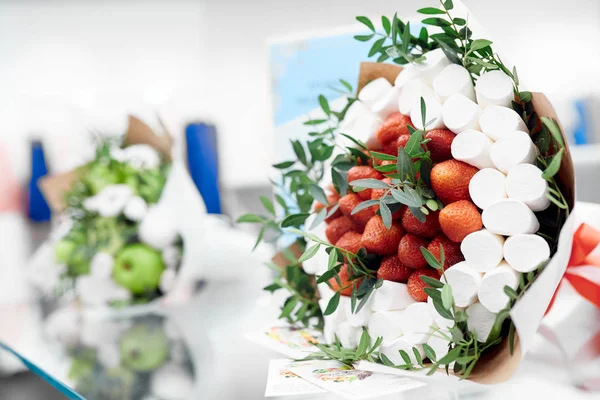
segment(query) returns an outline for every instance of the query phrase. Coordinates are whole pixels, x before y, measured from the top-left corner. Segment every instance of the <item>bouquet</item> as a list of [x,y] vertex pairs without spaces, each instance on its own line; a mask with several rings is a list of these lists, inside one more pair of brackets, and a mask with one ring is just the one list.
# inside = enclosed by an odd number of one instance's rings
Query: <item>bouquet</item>
[[[172,204],[161,200],[171,168],[168,138],[153,135],[141,121],[131,118],[129,131],[124,141],[119,138],[102,138],[97,145],[94,159],[72,172],[47,178],[40,184],[53,209],[60,212],[61,227],[53,232],[50,247],[53,254],[53,279],[47,279],[47,274],[33,274],[35,282],[47,291],[63,293],[74,289],[76,296],[83,304],[92,306],[109,305],[116,307],[148,303],[172,291],[177,283],[183,252],[183,241]],[[48,261],[44,256],[42,263],[46,270]]]
[[267,215],[243,215],[239,221],[261,224],[259,241],[294,234],[297,239],[269,264],[278,275],[265,291],[288,291],[279,318],[293,325],[311,325],[323,330],[323,339],[309,359],[334,360],[374,371],[435,373],[441,371],[481,382],[498,382],[510,378],[531,340],[566,266],[570,250],[568,216],[574,205],[573,165],[557,118],[545,95],[522,90],[516,68],[509,68],[494,51],[490,40],[477,38],[452,0],[445,0],[438,6],[418,10],[424,16],[419,29],[395,16],[381,18],[381,31],[368,17],[356,17],[369,32],[355,37],[358,41],[373,42],[368,57],[377,56],[377,63],[362,63],[356,92],[350,83],[341,80],[341,91],[347,100],[343,109],[333,109],[325,96],[319,96],[320,116],[307,121],[309,141],[291,140],[296,158],[273,165],[282,175],[274,181],[277,207],[268,199],[262,199]]

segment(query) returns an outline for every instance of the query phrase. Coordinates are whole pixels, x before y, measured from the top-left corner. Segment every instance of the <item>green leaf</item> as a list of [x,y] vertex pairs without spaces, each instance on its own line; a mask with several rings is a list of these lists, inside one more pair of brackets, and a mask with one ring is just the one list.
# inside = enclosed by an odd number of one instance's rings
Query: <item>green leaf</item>
[[387,229],[390,229],[392,224],[392,214],[390,210],[386,204],[382,201],[380,201],[380,212],[384,225]]
[[310,215],[309,213],[303,213],[299,214],[294,214],[290,215],[284,219],[281,223],[281,227],[284,228],[293,227],[302,225],[305,221]]
[[446,56],[452,63],[462,65],[462,62],[456,51],[446,42],[442,40],[441,40],[437,37],[435,37],[436,42],[440,45],[440,47]]
[[356,20],[360,22],[366,26],[372,31],[375,32],[375,29],[373,24],[370,20],[370,19],[364,16],[358,16],[357,15]]
[[243,215],[237,219],[237,223],[262,223],[267,221],[268,219],[262,216],[254,214],[246,214],[244,215]]
[[374,42],[368,54],[368,57],[371,57],[378,53],[381,50],[384,43],[386,39],[386,37],[383,37]]
[[339,79],[340,83],[349,91],[347,92],[352,92],[353,90],[352,85],[348,82],[342,79]]
[[263,206],[270,214],[275,215],[275,210],[272,202],[271,199],[268,198],[264,196],[260,196],[259,198]]
[[[422,281],[432,288],[437,289],[442,288],[445,286],[442,282],[437,279],[424,275],[423,275],[419,277]],[[439,291],[435,291],[438,292],[439,294]]]
[[[421,206],[421,202],[417,200],[412,196],[404,191],[397,189],[391,189],[391,193],[394,199],[397,201],[410,207],[419,207]],[[408,187],[405,189],[409,189]]]
[[451,350],[443,357],[439,360],[437,362],[438,364],[443,365],[447,365],[456,360],[459,356],[461,351],[461,347],[456,347]]
[[391,367],[392,367],[396,366],[394,364],[385,354],[381,353],[380,352],[379,356],[384,365]]
[[323,314],[324,316],[331,315],[337,309],[340,299],[340,293],[338,290],[329,301],[325,311]]
[[391,34],[393,45],[396,45],[397,43],[397,37],[399,22],[400,22],[397,16],[397,12],[396,11],[392,20],[392,30]]
[[402,358],[406,365],[412,365],[412,361],[410,358],[410,357],[407,352],[403,350],[399,350],[399,352]]
[[462,26],[466,25],[467,21],[464,19],[458,17],[453,19],[453,23],[458,26]]
[[357,145],[364,150],[368,149],[367,148],[366,144],[360,141],[349,135],[342,133],[339,134],[343,136],[346,138]]
[[357,355],[357,358],[362,358],[365,354],[369,348],[371,339],[367,330],[363,330],[362,334],[361,335],[359,344],[356,351]]
[[401,180],[407,179],[412,182],[416,181],[415,180],[414,165],[411,157],[409,157],[405,149],[399,146],[398,150],[398,154],[396,164],[396,170]]
[[519,99],[523,102],[530,102],[532,99],[532,93],[528,91],[521,91],[523,92],[519,92]]
[[405,27],[404,30],[402,38],[402,53],[404,54],[408,54],[409,52],[410,38],[411,38],[410,29],[410,22],[408,22]]
[[312,120],[312,119],[303,123],[303,124],[308,126],[319,125],[324,123],[328,121],[327,119],[316,119]]
[[422,8],[416,11],[419,12],[417,13],[428,15],[441,15],[446,13],[444,12],[446,11],[431,7],[425,7],[427,8]]
[[263,288],[264,291],[268,291],[272,293],[277,290],[282,288],[282,286],[278,283],[275,283],[268,285]]
[[374,35],[375,34],[372,34],[368,35],[356,35],[355,34],[354,39],[362,42],[366,42],[370,40],[371,40]]
[[428,25],[436,26],[441,27],[451,26],[450,22],[442,18],[437,17],[433,17],[431,18],[427,18],[422,20],[422,23]]
[[490,46],[493,42],[489,40],[483,39],[476,39],[471,43],[468,53],[467,51],[467,55],[484,48]]
[[543,123],[549,130],[554,140],[555,141],[561,146],[559,147],[564,147],[564,140],[562,135],[561,130],[557,122],[553,119],[552,119],[545,117],[541,117],[541,119]]
[[411,136],[406,144],[404,148],[406,152],[410,157],[414,157],[418,155],[418,154],[422,152],[421,143],[423,139],[423,133],[420,129],[411,134]]
[[426,216],[420,209],[420,207],[415,207],[409,206],[409,209],[411,213],[416,217],[419,222],[424,223],[426,222]]
[[371,151],[370,153],[372,157],[380,160],[387,161],[394,161],[398,158],[396,157],[388,154]]
[[446,319],[453,320],[453,318],[452,314],[448,309],[444,308],[442,299],[441,298],[441,293],[439,298],[436,298],[432,297],[433,304],[438,314],[442,317]]
[[509,342],[509,346],[510,354],[512,355],[514,354],[515,336],[515,327],[514,323],[511,322],[509,330],[508,338]]
[[560,169],[562,159],[564,152],[564,148],[562,148],[553,156],[552,160],[548,166],[541,175],[546,180],[550,180],[557,174]]
[[302,145],[299,141],[295,140],[291,141],[293,149],[298,159],[302,164],[306,165],[308,164],[306,156],[306,153]]
[[445,0],[443,3],[443,7],[447,10],[449,11],[453,9],[454,8],[453,1],[451,0]]
[[333,269],[337,261],[338,257],[338,250],[334,248],[331,248],[333,249],[329,252],[328,263],[328,270],[329,270]]
[[364,201],[359,204],[352,210],[351,215],[353,215],[365,209],[372,207],[376,205],[379,205],[380,201],[381,200],[368,200]]
[[328,200],[326,195],[324,191],[319,185],[315,184],[311,184],[309,187],[309,192],[316,200],[325,205],[328,205]]
[[298,298],[294,296],[293,297],[289,297],[286,301],[282,309],[282,311],[279,317],[280,318],[285,318],[289,316],[295,308],[298,303]]
[[382,19],[382,25],[387,35],[390,35],[391,31],[391,25],[390,21],[386,16],[382,16],[381,21]]
[[417,362],[419,366],[423,367],[423,361],[420,353],[417,348],[413,347],[413,353]]
[[337,212],[339,208],[339,204],[336,204],[330,208],[326,215],[326,219],[330,217]]
[[429,265],[439,271],[441,271],[443,266],[437,258],[426,248],[422,246],[421,246],[420,250],[425,259]]
[[422,345],[423,349],[426,356],[430,361],[435,362],[436,360],[436,354],[434,350],[431,346],[426,343],[425,343],[423,344]]
[[319,95],[318,100],[321,107],[327,116],[331,115],[331,112],[329,104],[327,100],[323,95]]
[[450,285],[446,284],[442,289],[442,302],[445,309],[449,310],[451,309],[453,304],[453,300],[452,291]]
[[328,212],[326,207],[323,207],[317,214],[310,227],[310,230],[312,230],[320,225],[327,217]]
[[389,189],[389,185],[386,183],[382,181],[375,179],[370,178],[366,179],[361,179],[355,180],[349,183],[351,186],[359,188],[372,189]]
[[317,284],[323,283],[328,281],[338,275],[340,268],[335,267],[331,269],[323,273],[323,274],[319,276],[317,280]]
[[272,165],[274,168],[281,169],[285,169],[290,167],[295,164],[295,161],[286,161],[284,162],[283,162]]
[[347,192],[347,179],[339,172],[334,168],[332,168],[331,171],[332,179],[334,186],[334,187],[341,197],[345,196]]
[[315,256],[320,248],[321,244],[316,244],[307,249],[300,257],[298,260],[299,264],[310,259]]
[[518,297],[518,295],[516,291],[511,287],[507,285],[505,286],[504,287],[504,293],[512,300],[516,300]]
[[460,310],[455,313],[455,321],[459,323],[462,322],[466,322],[468,318],[468,316],[465,311],[460,311]]

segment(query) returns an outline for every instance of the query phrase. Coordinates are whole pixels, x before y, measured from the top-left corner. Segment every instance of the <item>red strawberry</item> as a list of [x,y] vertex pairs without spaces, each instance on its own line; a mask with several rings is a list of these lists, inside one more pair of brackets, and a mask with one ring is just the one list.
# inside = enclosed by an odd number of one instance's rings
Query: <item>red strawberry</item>
[[446,206],[440,211],[439,220],[441,228],[445,235],[451,240],[455,242],[461,242],[469,234],[477,231],[482,228],[482,218],[476,206],[471,202],[467,200],[461,200],[450,204]]
[[431,253],[440,261],[440,255],[441,253],[440,248],[443,247],[445,260],[444,265],[444,270],[448,269],[451,266],[459,262],[464,261],[464,257],[461,252],[460,247],[460,243],[456,243],[447,238],[443,233],[432,240],[427,249]]
[[[327,211],[329,212],[333,206],[337,203],[339,199],[339,195],[336,194],[338,193],[334,193],[327,196],[329,207],[327,207]],[[338,209],[329,217],[325,219],[326,222],[330,222],[335,219],[340,217],[342,214],[338,207]],[[320,211],[326,206],[319,202],[316,202],[314,208],[314,212],[316,213]]]
[[421,252],[421,247],[427,247],[429,243],[428,240],[409,233],[407,233],[401,240],[398,246],[398,260],[406,266],[415,269],[425,268],[428,264]]
[[[396,142],[396,149],[400,147],[402,147],[404,148],[408,142],[410,138],[410,134],[406,134],[399,136]],[[392,155],[397,155],[397,149],[395,154]]]
[[[377,200],[381,198],[387,191],[387,189],[372,189],[371,195],[371,199],[373,200]],[[381,180],[389,185],[393,184],[392,183],[392,179],[390,178],[385,178]]]
[[414,271],[408,279],[407,288],[410,295],[417,301],[422,302],[426,302],[428,297],[424,290],[425,288],[430,287],[422,281],[421,276],[427,276],[439,280],[439,274],[437,270],[428,267]]
[[354,225],[352,220],[347,217],[343,216],[333,220],[329,224],[326,228],[325,233],[327,238],[329,242],[333,244],[338,242],[341,237],[346,233],[354,229]]
[[374,216],[369,221],[365,228],[361,241],[362,245],[369,253],[373,253],[381,255],[389,255],[393,254],[397,251],[398,245],[404,233],[399,223],[394,221],[389,229],[387,229],[382,220],[381,216]]
[[451,151],[451,145],[456,135],[449,130],[445,129],[438,129],[427,132],[425,139],[430,139],[431,141],[426,144],[427,148],[430,152],[431,158],[434,162],[441,162],[452,158]]
[[383,259],[377,273],[377,278],[380,279],[402,283],[406,283],[409,277],[414,271],[414,269],[407,267],[401,263],[396,255],[390,255]]
[[371,150],[376,151],[380,151],[382,148],[381,144],[378,142],[377,137],[376,135],[372,135],[367,141],[366,144],[368,149]]
[[[380,172],[369,166],[353,166],[348,172],[348,182],[350,183],[356,180],[363,179],[376,179],[378,180],[383,179],[383,175]],[[357,192],[358,196],[364,200],[367,200],[371,198],[371,189],[366,189],[359,192]]]
[[361,240],[362,236],[359,232],[349,231],[344,234],[335,244],[336,247],[343,249],[355,254],[360,250],[361,246]]
[[352,296],[353,287],[358,288],[362,279],[354,279],[352,278],[347,264],[343,264],[338,275],[340,282],[339,284],[334,276],[328,281],[332,290],[336,292],[339,291],[341,295],[346,296]]
[[428,211],[430,212],[426,217],[426,221],[422,224],[407,207],[402,217],[402,226],[405,231],[425,238],[433,238],[440,233],[440,227],[438,219],[439,212]]
[[358,231],[361,232],[365,229],[364,228],[370,219],[374,216],[376,212],[373,207],[362,210],[357,213],[353,215],[351,214],[355,207],[359,205],[362,201],[358,195],[354,193],[350,193],[340,198],[339,202],[339,209],[341,210],[342,214],[350,218],[355,224]]
[[396,141],[399,136],[409,134],[407,125],[412,125],[410,117],[397,112],[396,112],[387,117],[376,133],[378,142],[384,147],[391,142]]
[[431,187],[439,199],[446,205],[461,200],[470,200],[469,189],[469,183],[472,177],[478,172],[477,168],[457,160],[452,159],[437,164],[432,168],[430,177],[431,183]]

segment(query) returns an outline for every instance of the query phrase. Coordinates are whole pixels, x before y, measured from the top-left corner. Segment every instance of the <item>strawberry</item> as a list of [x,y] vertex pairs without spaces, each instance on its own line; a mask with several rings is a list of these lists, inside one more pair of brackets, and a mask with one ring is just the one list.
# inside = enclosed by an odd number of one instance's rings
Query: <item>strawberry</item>
[[391,255],[384,258],[381,263],[380,267],[377,272],[377,278],[380,279],[402,283],[406,283],[409,277],[414,271],[414,269],[408,267],[401,263],[396,255]]
[[361,240],[362,236],[360,233],[353,231],[347,231],[335,244],[336,247],[343,249],[355,254],[360,250],[361,246]]
[[352,296],[353,287],[358,288],[362,280],[361,278],[353,279],[352,277],[347,264],[344,264],[341,268],[337,276],[339,277],[340,283],[337,282],[336,277],[331,278],[328,282],[332,290],[336,292],[339,291],[341,295],[346,296]]
[[376,136],[379,143],[385,148],[388,144],[397,140],[399,136],[409,134],[407,125],[412,125],[410,117],[397,112],[395,112],[388,116],[377,131]]
[[389,229],[387,229],[383,222],[382,217],[376,215],[370,219],[366,226],[362,237],[361,244],[369,253],[373,253],[381,255],[389,255],[393,254],[397,251],[398,245],[404,233],[399,223],[394,221]]
[[[369,166],[353,166],[348,172],[348,182],[350,183],[356,180],[363,179],[376,179],[378,180],[383,179],[383,175],[380,172]],[[366,189],[356,193],[360,198],[364,200],[369,200],[371,197],[371,189]]]
[[[336,193],[334,193],[327,196],[329,207],[327,207],[327,212],[329,212],[333,206],[337,203],[339,199],[339,195]],[[340,212],[339,207],[331,216],[325,219],[326,222],[330,222],[335,219],[341,217],[342,215],[341,210]],[[314,208],[314,212],[317,213],[322,210],[325,206],[325,205],[319,202],[316,202]]]
[[429,243],[427,239],[419,237],[408,232],[400,241],[397,250],[398,258],[403,265],[415,269],[425,268],[428,264],[421,252],[421,247],[427,247]]
[[427,132],[425,138],[432,140],[426,144],[426,145],[431,154],[431,159],[435,162],[441,162],[452,158],[451,151],[451,145],[456,135],[449,130],[445,129],[438,129]]
[[362,153],[366,155],[368,159],[366,162],[366,165],[362,158],[357,158],[357,162],[359,166],[368,166],[372,166],[372,160],[370,152],[371,151],[367,149],[363,149],[362,152]]
[[469,183],[471,179],[478,171],[478,169],[463,162],[452,159],[437,164],[432,168],[430,177],[431,183],[431,187],[437,196],[445,205],[461,200],[470,200],[469,189]]
[[[387,189],[372,189],[371,195],[371,199],[373,200],[377,200],[384,196],[387,191]],[[389,185],[393,184],[392,183],[392,179],[390,178],[385,178],[381,180]]]
[[359,205],[362,201],[360,197],[354,193],[350,193],[340,198],[339,202],[339,208],[344,216],[348,217],[354,222],[356,226],[356,231],[363,232],[364,228],[369,221],[376,213],[375,209],[372,207],[362,210],[357,213],[353,215],[351,214],[355,207]]
[[[396,142],[396,149],[400,147],[402,147],[404,148],[408,142],[408,141],[410,138],[410,134],[405,134],[400,136],[399,136]],[[397,155],[397,149],[395,154],[392,155]]]
[[482,218],[476,206],[471,202],[467,200],[461,200],[448,205],[441,210],[439,216],[439,220],[441,228],[445,235],[451,240],[455,242],[461,242],[469,234],[477,231],[482,228]]
[[430,253],[432,253],[440,262],[440,255],[441,253],[440,248],[444,248],[444,256],[445,260],[443,266],[445,271],[451,266],[461,261],[464,261],[464,257],[461,252],[460,248],[460,244],[454,242],[449,239],[444,234],[440,234],[440,235],[433,239],[427,248]]
[[432,268],[428,267],[414,271],[408,279],[407,286],[408,292],[416,301],[421,302],[426,302],[428,297],[424,290],[425,288],[429,287],[421,278],[421,276],[427,276],[439,280],[439,275],[438,271]]
[[408,233],[427,238],[433,238],[439,234],[440,230],[440,226],[438,220],[439,212],[430,211],[426,217],[426,221],[422,223],[413,215],[410,209],[406,208],[402,217],[402,228]]
[[370,150],[376,151],[380,151],[382,148],[382,147],[378,140],[376,135],[373,135],[369,137],[366,143],[367,148]]
[[354,224],[350,218],[343,216],[331,221],[326,228],[325,233],[327,238],[329,242],[333,244],[338,242],[341,237],[346,233],[354,229]]

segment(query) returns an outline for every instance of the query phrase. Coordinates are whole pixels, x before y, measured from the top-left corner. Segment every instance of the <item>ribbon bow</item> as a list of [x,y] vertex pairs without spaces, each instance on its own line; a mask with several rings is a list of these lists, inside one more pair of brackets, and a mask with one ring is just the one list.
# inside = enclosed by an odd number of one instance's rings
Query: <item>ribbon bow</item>
[[576,273],[576,267],[586,266],[597,267],[600,275],[600,254],[592,254],[592,252],[600,243],[600,231],[583,222],[574,234],[571,256],[566,271],[553,296],[546,313],[552,308],[557,294],[564,281],[568,281],[579,294],[600,309],[600,282],[594,282]]

